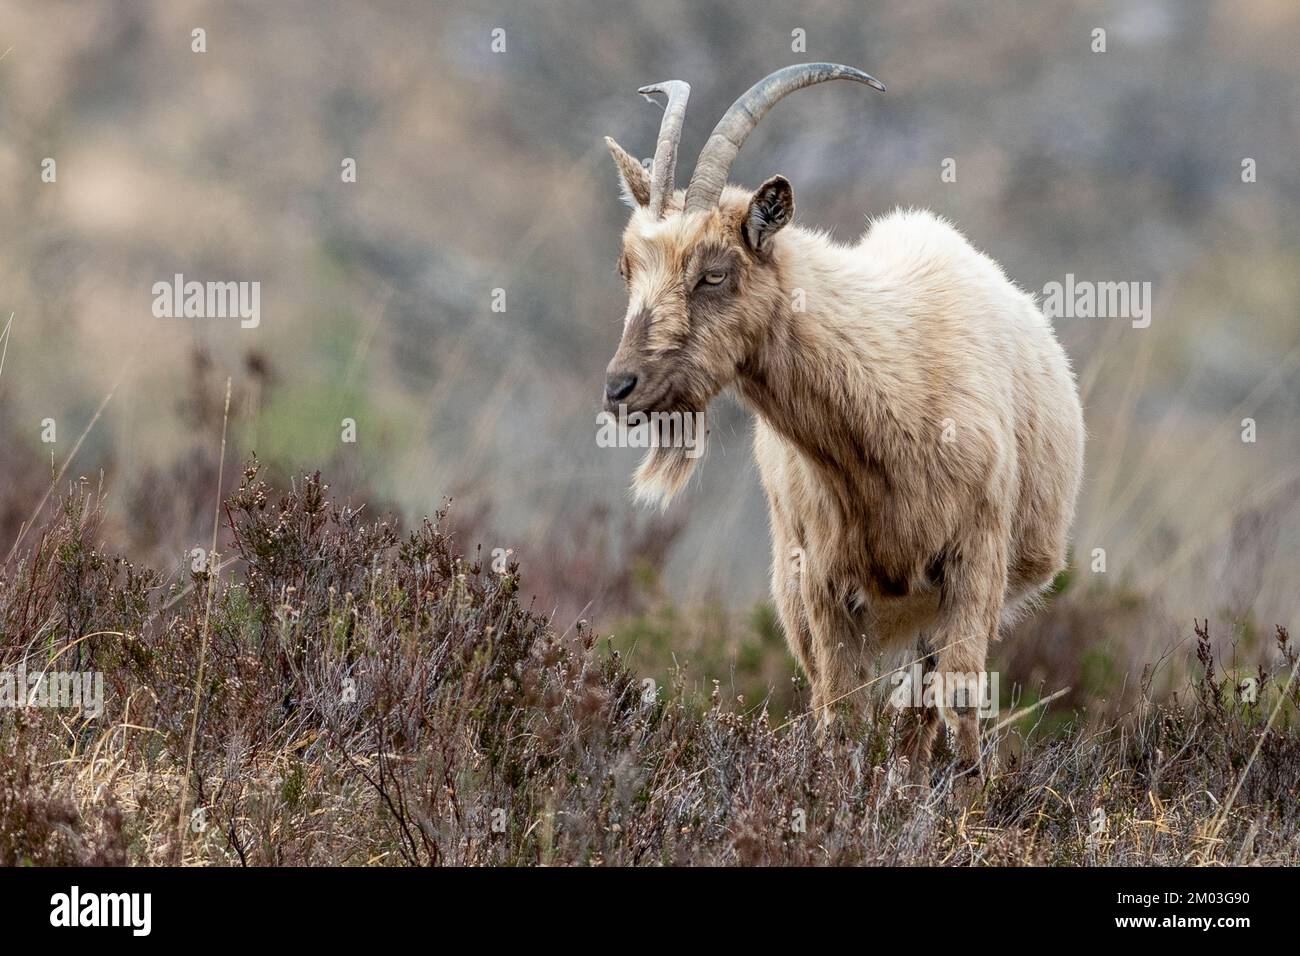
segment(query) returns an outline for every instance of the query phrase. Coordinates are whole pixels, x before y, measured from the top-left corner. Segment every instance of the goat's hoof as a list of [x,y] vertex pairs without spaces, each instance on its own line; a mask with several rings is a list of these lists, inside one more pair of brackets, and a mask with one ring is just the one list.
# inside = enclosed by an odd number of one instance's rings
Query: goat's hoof
[[979,767],[971,767],[963,771],[956,771],[951,778],[951,794],[954,801],[959,805],[972,806],[983,793],[986,781]]

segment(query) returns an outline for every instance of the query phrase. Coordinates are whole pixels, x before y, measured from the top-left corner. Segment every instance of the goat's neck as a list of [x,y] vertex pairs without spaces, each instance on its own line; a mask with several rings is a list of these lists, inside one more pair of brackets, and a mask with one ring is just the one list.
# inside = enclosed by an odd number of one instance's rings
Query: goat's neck
[[[765,335],[748,360],[740,367],[739,393],[773,429],[819,463],[846,471],[867,463],[880,463],[888,446],[887,432],[897,426],[898,414],[886,383],[889,372],[876,367],[876,357],[886,348],[868,322],[835,311],[844,304],[843,288],[830,288],[837,283],[837,263],[843,266],[845,280],[851,280],[852,262],[847,251],[818,236],[803,233],[793,238],[779,262],[781,292],[775,301]],[[802,310],[795,310],[795,289],[803,289]],[[854,308],[866,308],[866,302],[854,302]]]

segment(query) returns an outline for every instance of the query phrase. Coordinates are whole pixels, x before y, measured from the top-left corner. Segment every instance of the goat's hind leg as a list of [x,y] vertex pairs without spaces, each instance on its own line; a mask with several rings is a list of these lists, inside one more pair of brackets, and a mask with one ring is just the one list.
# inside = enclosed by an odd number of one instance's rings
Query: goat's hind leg
[[933,643],[937,659],[934,698],[939,714],[955,737],[959,773],[983,777],[978,718],[982,694],[988,686],[985,668],[988,644],[997,635],[1007,576],[1005,550],[998,535],[976,531],[962,545],[945,565],[939,619],[933,633]]

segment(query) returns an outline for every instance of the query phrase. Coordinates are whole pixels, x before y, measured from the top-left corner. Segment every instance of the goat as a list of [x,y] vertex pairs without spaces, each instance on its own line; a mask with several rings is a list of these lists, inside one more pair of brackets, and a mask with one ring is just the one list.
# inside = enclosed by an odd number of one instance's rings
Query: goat
[[[928,766],[940,719],[953,733],[964,772],[982,774],[977,712],[959,697],[963,678],[985,674],[987,646],[1013,612],[1038,596],[1062,569],[1082,471],[1084,430],[1076,383],[1066,356],[1036,303],[948,223],[926,211],[899,211],[874,221],[853,246],[795,224],[792,185],[778,174],[750,192],[725,183],[733,160],[748,134],[774,104],[790,92],[827,80],[848,79],[885,91],[879,80],[851,67],[824,63],[789,66],[759,81],[730,107],[707,140],[685,192],[674,189],[675,159],[690,88],[679,80],[642,88],[642,95],[666,94],[665,111],[650,171],[607,137],[626,202],[632,207],[618,263],[629,297],[620,344],[606,371],[605,410],[703,415],[712,398],[729,386],[755,414],[754,452],[769,504],[773,558],[771,590],[788,643],[809,680],[819,736],[845,706],[858,707],[863,677],[884,652],[916,646],[941,691],[917,712],[899,748],[916,773]],[[650,450],[633,479],[637,497],[667,503],[685,483],[699,455],[667,444]]]

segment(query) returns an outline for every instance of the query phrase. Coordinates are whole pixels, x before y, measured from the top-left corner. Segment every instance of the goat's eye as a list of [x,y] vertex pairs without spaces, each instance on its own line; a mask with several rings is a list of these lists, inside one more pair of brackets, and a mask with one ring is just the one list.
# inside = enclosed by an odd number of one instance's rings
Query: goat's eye
[[710,271],[704,273],[701,280],[701,284],[714,286],[722,284],[727,279],[727,273],[724,271]]

